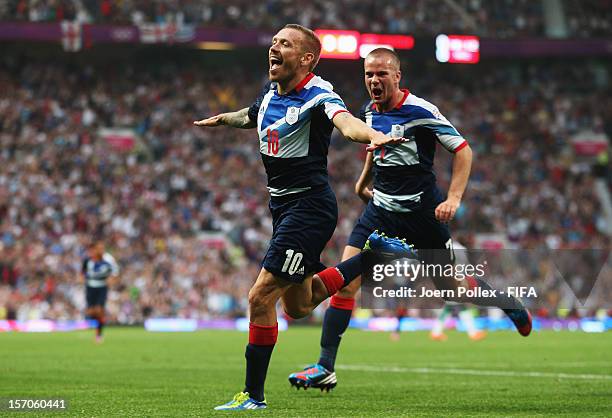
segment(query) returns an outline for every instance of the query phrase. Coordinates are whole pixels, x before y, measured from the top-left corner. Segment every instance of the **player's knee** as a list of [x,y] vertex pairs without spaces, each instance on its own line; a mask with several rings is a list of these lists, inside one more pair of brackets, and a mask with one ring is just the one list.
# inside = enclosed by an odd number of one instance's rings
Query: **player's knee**
[[300,319],[305,317],[309,315],[312,311],[313,310],[308,307],[300,306],[288,306],[284,303],[283,306],[284,311],[290,318],[295,319]]
[[271,291],[270,293],[265,286],[259,286],[255,285],[254,287],[250,289],[248,296],[248,300],[249,306],[251,310],[259,308],[259,307],[266,308],[269,306],[274,306],[276,302],[272,297]]
[[249,291],[248,298],[248,303],[251,310],[255,307],[260,306],[265,304],[265,294],[258,289],[254,287]]

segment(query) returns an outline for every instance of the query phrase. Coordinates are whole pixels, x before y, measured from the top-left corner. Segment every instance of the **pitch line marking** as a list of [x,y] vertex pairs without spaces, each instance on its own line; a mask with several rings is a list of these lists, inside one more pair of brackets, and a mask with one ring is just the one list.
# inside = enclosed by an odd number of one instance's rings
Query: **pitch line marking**
[[[600,361],[569,361],[565,362],[548,362],[546,366],[573,367],[602,366],[612,368],[612,362]],[[483,367],[490,366],[490,363],[457,360],[453,362],[436,362],[435,365],[438,368],[454,368],[466,366],[481,366]],[[506,369],[510,370],[512,366],[506,365],[498,365],[501,370]],[[541,363],[532,363],[539,366]],[[527,363],[523,363],[528,365]]]
[[612,380],[612,375],[592,374],[557,373],[545,372],[523,372],[496,370],[485,370],[469,369],[447,368],[443,369],[427,368],[414,368],[392,367],[382,366],[382,367],[363,365],[339,365],[335,368],[347,370],[370,372],[412,373],[425,374],[450,374],[463,375],[486,376],[517,377],[536,377],[547,378],[570,379],[597,380]]

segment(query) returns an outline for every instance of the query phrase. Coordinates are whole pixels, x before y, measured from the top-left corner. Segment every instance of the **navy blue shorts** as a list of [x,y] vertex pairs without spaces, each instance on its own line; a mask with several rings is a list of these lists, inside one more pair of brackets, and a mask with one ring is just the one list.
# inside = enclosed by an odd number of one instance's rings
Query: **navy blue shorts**
[[[452,262],[454,258],[452,251],[452,242],[448,226],[435,218],[435,209],[399,213],[390,211],[374,205],[371,200],[356,223],[348,241],[348,245],[362,249],[368,237],[375,229],[392,237],[405,238],[409,244],[413,244],[415,248],[421,250],[422,255],[429,254],[421,258],[427,262],[434,262],[431,258],[435,256],[436,262]],[[425,250],[439,250],[448,248],[448,252],[433,251],[429,252]],[[441,255],[448,260],[438,260]]]
[[100,306],[104,307],[106,302],[107,296],[107,287],[92,287],[86,286],[86,300],[88,308],[96,306]]
[[337,223],[338,213],[336,198],[332,190],[328,187],[288,201],[271,200],[269,206],[273,219],[273,235],[267,252],[262,262],[262,266],[277,277],[280,277],[294,283],[300,283],[311,274],[322,270],[326,267],[320,262],[320,255],[333,234]]

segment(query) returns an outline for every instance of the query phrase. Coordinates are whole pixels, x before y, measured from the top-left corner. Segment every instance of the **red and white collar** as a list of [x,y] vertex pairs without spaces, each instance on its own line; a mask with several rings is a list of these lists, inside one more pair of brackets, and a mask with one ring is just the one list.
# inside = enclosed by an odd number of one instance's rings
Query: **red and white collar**
[[[400,109],[403,104],[405,103],[406,99],[410,93],[411,92],[407,89],[400,89],[401,92],[403,92],[403,95],[399,102],[390,110],[396,110]],[[373,103],[372,105],[372,109],[378,111],[375,104]],[[378,112],[381,113],[385,113],[383,112]]]
[[297,84],[294,89],[298,94],[315,75],[313,74],[315,73],[309,72],[304,79]]

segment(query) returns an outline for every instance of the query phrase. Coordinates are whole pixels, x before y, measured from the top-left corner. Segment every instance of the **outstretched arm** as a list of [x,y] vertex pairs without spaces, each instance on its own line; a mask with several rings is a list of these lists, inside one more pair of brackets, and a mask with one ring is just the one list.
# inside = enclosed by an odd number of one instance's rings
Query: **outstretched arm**
[[362,172],[355,186],[355,193],[367,204],[373,196],[373,192],[368,187],[372,179],[373,152],[368,152],[365,160]]
[[372,145],[370,146],[377,147],[382,145],[402,142],[406,140],[402,138],[395,138],[389,137],[382,133],[373,129],[359,119],[347,112],[341,112],[334,117],[332,122],[346,138],[352,141]]
[[237,128],[246,129],[254,128],[257,123],[251,120],[248,115],[249,108],[245,108],[234,112],[224,113],[211,117],[197,121],[194,121],[194,125],[204,127],[212,127],[225,125]]
[[447,198],[444,202],[440,203],[435,210],[435,215],[438,220],[443,222],[447,222],[453,219],[457,209],[460,205],[462,197],[467,185],[471,169],[472,159],[472,149],[467,145],[455,153],[453,160],[452,176]]

